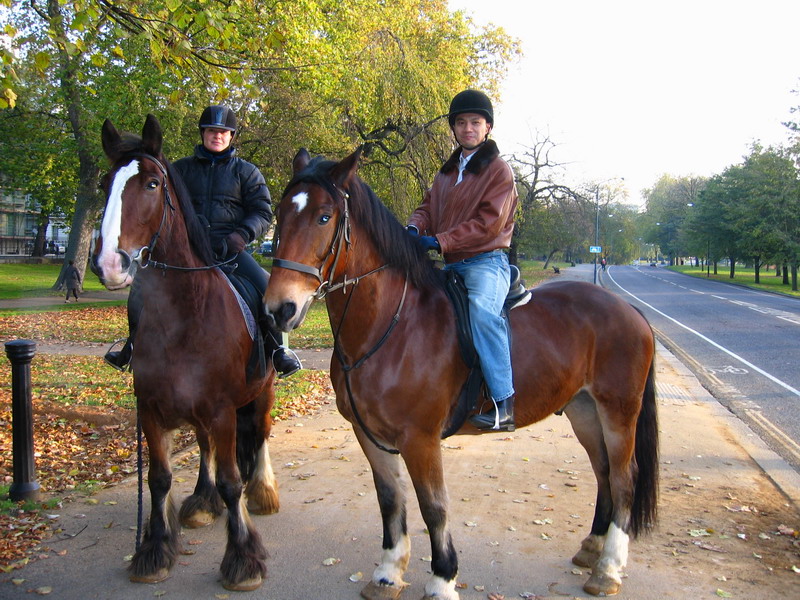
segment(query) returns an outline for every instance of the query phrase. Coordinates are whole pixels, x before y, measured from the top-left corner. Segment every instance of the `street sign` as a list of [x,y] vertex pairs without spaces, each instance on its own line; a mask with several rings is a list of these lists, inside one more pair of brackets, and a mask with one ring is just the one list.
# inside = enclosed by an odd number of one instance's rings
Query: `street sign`
[[590,246],[589,252],[594,254],[598,254],[602,252],[602,247],[600,246]]

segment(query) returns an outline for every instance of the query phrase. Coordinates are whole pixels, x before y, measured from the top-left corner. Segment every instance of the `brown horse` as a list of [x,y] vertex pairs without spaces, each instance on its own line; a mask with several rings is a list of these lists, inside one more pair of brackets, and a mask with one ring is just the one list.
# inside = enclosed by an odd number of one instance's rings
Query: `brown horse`
[[[144,304],[132,355],[134,388],[139,415],[149,450],[150,518],[141,547],[137,549],[129,569],[132,582],[158,582],[166,577],[179,551],[180,525],[171,501],[170,432],[185,423],[195,428],[201,453],[200,474],[193,494],[183,503],[179,520],[190,527],[210,523],[222,510],[220,496],[228,510],[228,543],[220,568],[224,587],[235,590],[257,589],[266,573],[264,545],[249,520],[248,511],[267,514],[278,510],[278,496],[266,443],[271,427],[270,410],[274,402],[274,369],[268,364],[265,371],[247,377],[246,367],[254,342],[237,299],[224,273],[213,265],[210,246],[182,183],[162,154],[162,131],[156,118],[148,114],[141,137],[119,133],[107,119],[102,128],[102,144],[113,167],[103,180],[107,200],[98,241],[93,256],[93,268],[108,289],[122,289],[137,278]],[[244,476],[247,480],[248,508],[241,503]]]
[[[402,457],[413,483],[432,546],[432,577],[425,587],[426,598],[456,600],[457,555],[448,530],[447,507],[440,438],[452,426],[459,393],[468,372],[458,349],[454,312],[437,273],[424,251],[356,174],[360,151],[338,163],[311,157],[302,149],[294,159],[294,177],[287,187],[279,206],[279,242],[265,302],[278,327],[286,332],[301,325],[310,301],[324,296],[336,341],[330,371],[340,413],[351,422],[372,469],[383,522],[383,556],[362,596],[372,599],[396,598],[405,585],[402,578],[411,554],[405,519],[405,495],[400,475]],[[588,283],[563,281],[536,288],[531,302],[510,312],[517,426],[526,426],[561,410],[567,415],[581,444],[587,451],[599,485],[593,527],[572,561],[594,569],[583,589],[592,594],[617,594],[627,557],[629,537],[644,532],[655,520],[657,497],[657,430],[654,385],[654,336],[643,315],[613,294]],[[461,431],[476,433],[468,423]]]

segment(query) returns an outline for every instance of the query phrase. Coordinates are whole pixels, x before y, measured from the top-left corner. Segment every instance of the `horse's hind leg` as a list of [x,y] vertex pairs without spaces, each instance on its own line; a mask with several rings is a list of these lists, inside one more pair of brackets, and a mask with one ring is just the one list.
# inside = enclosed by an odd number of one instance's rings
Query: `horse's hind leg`
[[222,513],[224,505],[217,491],[212,470],[214,460],[207,433],[203,430],[198,428],[196,433],[200,454],[200,463],[197,482],[192,495],[186,498],[180,508],[179,517],[181,525],[188,528],[197,528],[209,525]]
[[592,575],[583,587],[586,592],[595,595],[613,595],[619,592],[621,585],[622,571],[626,565],[628,556],[630,512],[633,496],[631,461],[633,450],[633,426],[604,427],[595,402],[586,394],[575,399],[565,411],[580,442],[587,451],[598,483],[598,491],[594,518],[590,535],[583,540],[580,551],[572,558],[576,564],[592,568]]
[[375,570],[370,581],[361,592],[362,597],[368,600],[389,600],[398,598],[407,584],[403,579],[410,557],[410,539],[407,532],[406,513],[406,494],[402,464],[398,455],[390,454],[379,449],[356,428],[356,433],[362,448],[369,461],[371,467],[383,524],[383,550],[380,564]]
[[280,505],[278,491],[278,485],[271,464],[268,443],[271,427],[269,412],[274,402],[273,375],[267,383],[263,392],[255,401],[255,410],[252,418],[255,431],[252,435],[255,440],[260,440],[261,444],[255,449],[256,456],[253,471],[245,489],[248,511],[254,514],[265,515],[278,513]]
[[267,438],[265,438],[259,450],[256,465],[253,476],[246,486],[245,493],[248,511],[254,514],[265,515],[277,513],[280,507],[277,482],[271,464]]
[[590,534],[582,542],[580,550],[573,556],[572,562],[580,567],[592,568],[600,557],[603,549],[606,533],[611,522],[612,507],[609,478],[608,458],[604,442],[602,429],[593,399],[587,394],[580,394],[565,409],[565,413],[569,419],[577,438],[588,454],[598,486],[595,507],[595,511]]
[[223,586],[231,591],[249,591],[257,589],[261,584],[266,574],[266,551],[262,543],[260,536],[251,523],[247,509],[242,501],[243,487],[236,461],[236,433],[235,410],[227,417],[219,415],[217,427],[213,433],[217,452],[217,488],[228,510],[227,526],[228,538],[225,552],[220,568]]
[[180,527],[175,509],[171,501],[170,494],[172,476],[169,461],[170,440],[166,432],[144,414],[141,422],[148,443],[150,462],[148,480],[151,497],[151,512],[142,543],[128,568],[130,580],[134,582],[156,583],[166,578],[180,551],[179,535]]

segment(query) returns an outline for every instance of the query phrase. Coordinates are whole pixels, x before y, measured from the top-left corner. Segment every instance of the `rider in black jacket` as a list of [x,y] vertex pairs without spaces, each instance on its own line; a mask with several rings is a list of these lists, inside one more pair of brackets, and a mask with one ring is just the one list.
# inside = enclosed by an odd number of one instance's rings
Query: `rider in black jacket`
[[[235,273],[248,279],[263,296],[267,283],[266,275],[259,265],[245,249],[247,245],[267,232],[273,216],[269,191],[263,176],[256,166],[236,156],[236,150],[231,146],[237,127],[236,115],[227,107],[215,105],[206,108],[200,117],[199,124],[202,143],[197,145],[193,156],[182,158],[173,164],[188,190],[198,216],[207,226],[212,247],[218,259],[235,266]],[[272,357],[274,367],[281,377],[290,375],[302,367],[294,354],[282,347],[278,341],[279,334],[270,330],[261,314],[261,321],[267,355]],[[132,344],[140,310],[138,286],[134,285],[129,296],[129,318],[130,334],[122,350],[107,352],[105,360],[115,368],[124,369],[130,364]]]

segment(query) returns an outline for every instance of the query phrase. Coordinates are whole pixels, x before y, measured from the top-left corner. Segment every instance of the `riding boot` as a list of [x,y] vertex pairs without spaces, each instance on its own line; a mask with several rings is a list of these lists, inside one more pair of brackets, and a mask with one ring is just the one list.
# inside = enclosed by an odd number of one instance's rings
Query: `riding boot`
[[132,349],[135,336],[143,307],[140,279],[135,279],[129,293],[127,311],[129,334],[124,344],[120,350],[116,351],[112,349],[122,340],[118,340],[112,344],[111,348],[104,356],[105,362],[116,369],[122,371],[130,370],[130,366],[132,355]]
[[505,431],[512,432],[515,430],[514,411],[514,403],[515,397],[512,396],[502,401],[496,402],[493,410],[487,413],[476,415],[470,418],[470,423],[481,431]]
[[273,365],[277,373],[279,378],[284,378],[293,374],[302,368],[302,365],[294,352],[286,348],[278,343],[274,332],[267,330],[264,335],[264,342],[265,352],[267,356],[272,358]]
[[133,337],[133,333],[132,331],[122,347],[119,351],[108,351],[104,356],[105,362],[116,369],[123,372],[129,370],[132,355]]

